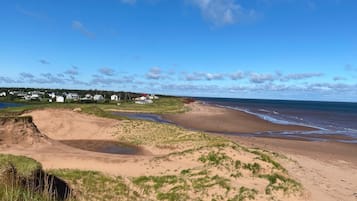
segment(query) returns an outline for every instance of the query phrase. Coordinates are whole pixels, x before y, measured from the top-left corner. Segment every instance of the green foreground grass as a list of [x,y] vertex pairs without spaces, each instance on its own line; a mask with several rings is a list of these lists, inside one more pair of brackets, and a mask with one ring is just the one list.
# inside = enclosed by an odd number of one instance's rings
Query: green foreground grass
[[17,156],[4,154],[0,154],[0,201],[34,201],[32,200],[41,201],[50,201],[55,200],[49,196],[45,193],[41,193],[35,192],[31,189],[20,185],[17,180],[31,179],[34,173],[42,168],[40,163],[30,158],[22,156]]

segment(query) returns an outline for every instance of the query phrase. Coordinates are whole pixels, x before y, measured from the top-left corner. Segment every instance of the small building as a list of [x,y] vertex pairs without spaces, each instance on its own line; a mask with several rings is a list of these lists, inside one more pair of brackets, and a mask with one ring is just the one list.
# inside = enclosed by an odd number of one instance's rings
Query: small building
[[111,96],[111,101],[119,101],[120,100],[119,96],[114,94],[114,95]]
[[41,100],[41,98],[39,94],[30,94],[32,95],[28,94],[30,95],[25,95],[23,98],[28,101],[37,101]]
[[84,99],[91,100],[93,99],[93,96],[90,94],[86,94],[84,97]]
[[49,93],[48,92],[48,96],[52,99],[54,99],[56,96],[57,95],[53,92]]
[[155,100],[159,99],[159,97],[153,94],[152,94],[147,97],[151,100]]
[[64,99],[65,100],[63,96],[56,96],[56,102],[59,103],[64,103]]
[[34,95],[33,93],[30,97],[31,100],[40,100],[41,98],[39,94],[34,93]]
[[103,96],[98,94],[96,94],[95,96],[94,94],[93,100],[97,102],[101,102],[105,100]]
[[80,101],[84,103],[88,103],[93,102],[93,96],[91,94],[87,94],[82,98],[80,98]]
[[68,93],[66,96],[66,100],[71,101],[78,101],[80,97],[79,96],[77,93]]
[[1,92],[0,95],[0,97],[4,97],[8,95],[7,94],[6,92]]
[[147,99],[146,96],[140,96],[142,97],[138,97],[133,100],[137,101],[143,101]]

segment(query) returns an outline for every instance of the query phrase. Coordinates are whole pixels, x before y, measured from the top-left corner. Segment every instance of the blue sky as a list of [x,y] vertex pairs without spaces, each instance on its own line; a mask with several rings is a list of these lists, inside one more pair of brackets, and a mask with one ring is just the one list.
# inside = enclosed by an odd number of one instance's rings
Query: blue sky
[[0,9],[0,86],[9,87],[34,87],[84,89],[100,89],[168,94],[173,95],[249,98],[357,101],[357,1],[351,0],[104,0],[3,0]]

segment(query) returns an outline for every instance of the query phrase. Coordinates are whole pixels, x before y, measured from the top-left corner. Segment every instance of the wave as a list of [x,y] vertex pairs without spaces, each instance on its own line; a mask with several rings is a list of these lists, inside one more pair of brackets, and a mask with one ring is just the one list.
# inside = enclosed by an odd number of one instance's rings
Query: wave
[[[300,122],[284,119],[278,119],[277,117],[274,117],[268,114],[263,114],[255,112],[250,111],[249,109],[233,106],[229,106],[219,105],[217,104],[216,106],[224,108],[236,110],[244,112],[258,117],[264,120],[268,121],[272,123],[283,125],[291,125],[304,126],[314,128],[321,130],[328,130],[324,128],[316,125],[312,125],[304,122]],[[282,116],[279,112],[274,111],[270,111],[265,109],[259,109],[260,111],[264,110],[266,112],[272,114],[279,115],[283,118],[283,114]],[[303,121],[305,119],[298,117],[292,117],[288,118],[291,119],[291,118]]]

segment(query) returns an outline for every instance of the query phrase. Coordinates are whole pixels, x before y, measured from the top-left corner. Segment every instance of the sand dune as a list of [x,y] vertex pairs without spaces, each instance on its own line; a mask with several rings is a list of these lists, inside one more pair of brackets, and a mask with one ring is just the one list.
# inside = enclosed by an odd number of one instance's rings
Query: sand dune
[[[228,163],[222,163],[223,167],[204,165],[198,159],[213,153],[220,154],[233,161],[239,160],[243,164],[259,163],[261,168],[261,174],[268,174],[276,171],[283,175],[287,176],[285,172],[280,172],[269,163],[260,160],[256,155],[238,147],[232,149],[235,145],[218,148],[201,148],[191,152],[186,151],[214,143],[218,139],[209,137],[199,132],[185,130],[172,125],[163,125],[151,122],[126,120],[121,121],[97,117],[69,110],[57,109],[45,109],[31,112],[27,114],[33,116],[33,122],[20,122],[18,126],[12,122],[2,123],[7,126],[1,127],[0,149],[1,153],[8,153],[28,156],[37,160],[42,163],[45,169],[53,169],[64,168],[100,171],[110,175],[119,175],[125,177],[130,183],[130,178],[146,175],[178,175],[184,178],[188,176],[181,176],[180,172],[190,170],[193,175],[203,170],[208,170],[207,178],[215,178],[214,175],[224,178],[230,178],[234,167]],[[299,147],[299,141],[292,141],[284,142],[279,139],[251,138],[235,138],[230,138],[249,147],[258,147],[271,150],[288,156],[284,157],[277,156],[276,158],[288,171],[290,175],[304,186],[305,190],[302,194],[292,194],[287,196],[280,192],[275,192],[272,196],[277,200],[356,200],[354,192],[357,187],[357,172],[353,163],[346,158],[331,160],[325,158],[320,154],[314,155],[308,152],[295,152],[299,149],[310,146],[304,142]],[[100,153],[82,150],[57,142],[57,140],[78,140],[78,139],[101,140],[126,140],[130,142],[140,141],[141,147],[149,151],[151,155],[119,155]],[[271,198],[263,193],[268,185],[267,181],[256,176],[246,169],[240,169],[241,176],[230,181],[231,185],[236,189],[224,195],[232,197],[234,192],[239,191],[239,187],[245,186],[251,189],[257,189],[256,200],[267,200]],[[208,111],[206,106],[193,105],[192,111],[182,115],[182,119],[187,114],[191,118],[200,116],[214,119],[224,116],[226,111],[219,108],[210,107]],[[215,196],[226,191],[218,186],[214,186],[202,195],[194,191],[187,192],[193,197],[198,196],[205,200],[210,200]],[[23,139],[23,146],[15,146],[15,141],[11,141],[9,137],[11,132],[25,134],[27,141]],[[146,195],[141,194],[148,199],[155,200],[155,194]],[[262,129],[271,124],[264,121]],[[254,139],[261,139],[266,141],[254,141]],[[252,125],[258,122],[253,119]],[[282,129],[282,127],[274,127],[274,129]],[[283,143],[287,146],[278,146]],[[252,121],[249,117],[246,121]],[[42,140],[32,141],[38,138]]]

